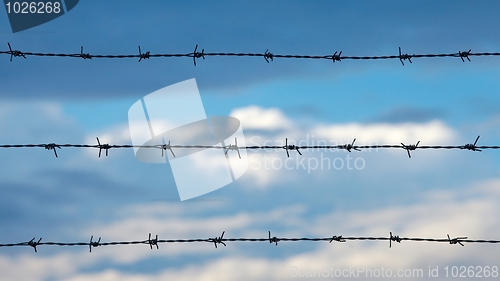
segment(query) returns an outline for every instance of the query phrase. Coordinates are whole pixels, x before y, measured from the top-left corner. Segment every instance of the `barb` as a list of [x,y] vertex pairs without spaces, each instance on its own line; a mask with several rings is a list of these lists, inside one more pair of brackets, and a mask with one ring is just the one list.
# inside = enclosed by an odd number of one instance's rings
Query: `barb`
[[232,151],[236,150],[238,154],[240,160],[241,158],[241,157],[239,149],[237,142],[237,138],[235,138],[235,145],[231,145],[231,143],[227,148],[225,152],[226,156],[229,150],[233,150]]
[[449,234],[447,234],[448,239],[450,244],[457,244],[457,243],[461,245],[462,246],[464,246],[464,244],[460,243],[464,240],[462,239],[467,239],[467,237],[458,237],[451,239],[450,238]]
[[344,239],[342,239],[342,235],[338,236],[333,236],[330,241],[329,243],[332,243],[333,241],[342,242],[346,242],[346,240]]
[[469,58],[469,57],[471,54],[471,49],[468,50],[470,51],[462,52],[460,50],[458,54],[462,61],[465,62],[464,58],[466,58],[468,61],[472,61]]
[[141,62],[142,59],[149,59],[150,57],[150,53],[148,50],[146,53],[142,53],[141,51],[141,47],[139,46],[138,45],[139,53],[139,61],[137,62]]
[[209,53],[205,53],[203,48],[201,52],[198,52],[198,45],[196,45],[193,52],[187,53],[167,53],[151,54],[150,52],[142,53],[139,46],[139,54],[118,55],[112,54],[107,55],[83,53],[83,46],[79,54],[72,53],[28,52],[22,52],[11,48],[8,42],[9,50],[4,51],[0,51],[0,54],[5,54],[10,56],[10,62],[15,57],[21,56],[25,58],[28,56],[49,57],[81,58],[88,59],[113,59],[138,58],[139,62],[144,59],[161,57],[165,58],[184,57],[189,57],[193,58],[194,67],[196,64],[196,59],[200,58],[204,59],[209,56],[242,57],[263,57],[268,63],[276,58],[291,59],[304,59],[327,60],[334,62],[344,60],[377,60],[398,59],[404,66],[404,61],[407,60],[412,64],[412,59],[419,58],[431,58],[460,57],[464,63],[466,58],[469,62],[471,56],[500,56],[500,52],[494,52],[472,53],[471,50],[452,53],[422,54],[416,54],[410,55],[406,53],[404,55],[399,47],[399,55],[363,56],[342,56],[342,50],[337,54],[336,50],[334,54],[324,55],[298,55],[276,54],[271,53],[268,49],[263,53],[237,53],[233,52]]
[[26,59],[26,57],[21,51],[17,50],[12,50],[10,43],[8,42],[9,51],[3,53],[10,54],[10,60],[12,63],[12,59],[13,57],[17,57],[21,56]]
[[81,46],[81,48],[80,57],[84,59],[92,59],[92,56],[88,53],[84,54],[83,51],[83,46]]
[[332,56],[331,58],[333,62],[337,61],[341,61],[341,56],[342,52],[341,50],[339,54],[337,54],[337,50]]
[[356,140],[356,138],[354,138],[353,142],[351,144],[347,144],[342,147],[347,150],[349,152],[351,152],[352,149],[359,151],[362,151],[359,149],[354,147],[354,144]]
[[196,45],[194,50],[192,54],[194,65],[195,67],[196,65],[196,59],[199,58],[203,58],[203,60],[205,60],[205,56],[204,49],[202,49],[202,52],[197,52],[198,45]]
[[164,144],[160,147],[162,150],[161,149],[162,153],[162,158],[164,155],[164,150],[168,150],[166,149],[170,150],[170,151],[174,157],[175,159],[175,155],[171,147],[171,144],[170,139],[168,143],[169,144]]
[[225,231],[223,231],[220,237],[211,238],[207,239],[210,241],[208,242],[213,242],[216,249],[218,244],[223,244],[225,247],[226,245],[223,241],[223,237],[225,233]]
[[406,149],[410,159],[411,157],[410,151],[421,149],[433,149],[435,150],[444,149],[448,150],[455,149],[475,151],[481,151],[487,149],[500,149],[500,146],[477,146],[479,135],[474,144],[458,145],[441,145],[419,146],[420,141],[414,145],[398,144],[368,145],[355,145],[356,138],[352,143],[339,145],[309,146],[310,145],[302,146],[288,144],[288,139],[286,138],[284,146],[238,146],[236,137],[235,144],[231,144],[226,146],[202,145],[172,145],[170,141],[166,144],[150,145],[129,145],[131,144],[119,145],[101,144],[99,138],[96,136],[97,145],[83,144],[58,144],[54,143],[40,144],[0,144],[0,148],[43,148],[54,151],[56,156],[58,156],[55,152],[56,148],[68,147],[77,148],[99,148],[98,156],[101,157],[102,150],[106,150],[106,156],[108,156],[108,150],[112,148],[148,148],[161,149],[163,157],[165,150],[169,150],[175,158],[176,157],[172,149],[223,149],[227,155],[229,150],[236,150],[241,159],[240,149],[253,150],[278,150],[285,149],[288,157],[290,157],[289,152],[291,150],[297,151],[299,155],[303,155],[300,150],[308,149],[343,150],[350,152],[353,150],[360,151],[363,149]]
[[478,147],[476,146],[477,142],[480,137],[481,136],[478,136],[475,141],[474,144],[468,144],[464,145],[461,149],[466,149],[474,151],[478,151],[480,152],[481,150],[476,148]]
[[55,144],[56,143],[49,143],[51,144],[46,144],[44,148],[48,150],[53,150],[56,158],[58,157],[56,150],[56,148],[62,149],[61,148],[60,146]]
[[37,252],[37,245],[40,245],[40,243],[42,239],[41,237],[36,243],[34,240],[36,238],[32,238],[28,243],[27,241],[27,245],[33,247],[35,252]]
[[219,237],[204,239],[179,239],[159,240],[157,235],[153,240],[150,232],[147,240],[127,241],[101,242],[101,238],[94,242],[92,235],[89,242],[41,242],[42,238],[37,241],[33,238],[29,242],[25,242],[9,244],[0,244],[0,247],[13,247],[28,246],[33,248],[37,253],[37,247],[46,245],[51,246],[88,246],[90,253],[93,247],[125,245],[149,245],[152,250],[154,245],[159,249],[159,243],[213,243],[216,249],[220,244],[227,246],[225,242],[266,242],[273,243],[277,246],[278,242],[298,242],[302,241],[307,242],[329,242],[330,244],[334,241],[341,242],[346,242],[347,240],[368,241],[389,241],[391,249],[393,241],[400,243],[404,241],[422,242],[447,243],[452,245],[457,244],[464,246],[464,243],[491,244],[500,244],[500,240],[469,239],[466,237],[459,237],[451,238],[448,233],[446,238],[427,238],[394,236],[391,231],[388,237],[381,236],[377,237],[373,236],[333,236],[316,238],[314,237],[288,238],[283,237],[279,238],[271,235],[271,231],[268,231],[268,237],[262,238],[224,238],[225,230]]
[[411,60],[412,56],[407,54],[402,54],[401,47],[399,47],[399,57],[400,61],[404,67],[404,63],[403,61],[407,59],[408,59],[408,60],[411,64],[412,62]]
[[402,148],[408,151],[407,152],[410,159],[411,158],[410,151],[410,150],[412,151],[417,149],[418,145],[421,142],[419,141],[415,144],[417,145],[406,145],[402,143],[400,144],[404,147]]
[[269,63],[269,59],[268,61],[269,58],[272,62],[273,61],[274,55],[267,50],[269,49],[266,49],[266,51],[263,56],[267,63]]
[[89,246],[89,252],[91,252],[92,248],[93,247],[97,247],[101,246],[100,241],[101,241],[101,237],[99,237],[98,241],[91,241],[93,240],[93,236],[91,236],[90,241],[88,244]]
[[299,147],[295,145],[288,145],[288,142],[286,137],[286,143],[284,147],[283,147],[286,151],[288,158],[289,156],[289,150],[296,150],[300,156],[301,155],[303,154],[299,151]]
[[390,245],[390,249],[392,246],[392,241],[397,241],[395,242],[401,243],[401,239],[402,240],[399,236],[394,236],[393,237],[392,232],[390,232],[390,241],[389,239]]
[[98,157],[100,158],[101,156],[101,151],[104,149],[106,153],[106,156],[108,156],[108,150],[112,147],[108,144],[102,144],[101,146],[101,144],[98,137],[96,137],[98,143],[99,153]]
[[276,237],[272,237],[271,239],[271,233],[270,231],[268,232],[269,236],[269,241],[271,244],[274,243],[276,244],[277,247],[279,240],[280,242],[280,239]]
[[148,244],[149,242],[150,248],[151,249],[153,249],[153,246],[156,246],[158,250],[159,249],[158,242],[158,236],[157,234],[155,239],[151,239],[151,233],[149,233]]

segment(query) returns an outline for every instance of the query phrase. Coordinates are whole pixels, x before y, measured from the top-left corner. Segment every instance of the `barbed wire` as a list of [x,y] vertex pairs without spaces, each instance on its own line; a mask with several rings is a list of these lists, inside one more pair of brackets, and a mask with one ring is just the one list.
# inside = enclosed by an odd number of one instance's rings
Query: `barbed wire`
[[352,151],[352,150],[361,151],[361,149],[402,149],[406,150],[409,158],[411,158],[410,151],[414,151],[418,149],[455,149],[476,151],[480,152],[485,149],[500,149],[500,146],[478,146],[477,143],[480,137],[479,135],[473,143],[462,145],[443,145],[419,146],[420,140],[415,144],[404,144],[404,143],[392,145],[355,145],[356,138],[351,143],[339,145],[314,145],[310,146],[306,145],[302,146],[293,144],[288,144],[288,140],[286,137],[284,146],[238,146],[236,137],[235,144],[223,145],[218,146],[212,145],[171,145],[170,140],[168,144],[148,145],[111,145],[107,143],[101,143],[97,136],[97,144],[92,145],[88,144],[58,144],[54,143],[40,144],[20,144],[0,145],[0,148],[43,148],[49,150],[53,150],[55,157],[58,157],[57,150],[64,147],[87,148],[94,148],[99,149],[98,158],[104,149],[106,157],[110,148],[151,148],[160,149],[163,157],[164,151],[169,150],[175,158],[174,149],[224,149],[226,154],[230,151],[237,151],[239,157],[241,160],[240,149],[253,150],[265,150],[263,149],[277,150],[284,149],[288,157],[290,157],[289,151],[296,151],[299,155],[303,155],[299,150],[314,149],[332,149]]
[[135,58],[140,62],[147,59],[161,57],[167,58],[182,57],[186,57],[193,58],[193,63],[196,67],[197,59],[201,59],[205,60],[205,57],[263,57],[268,64],[276,58],[295,59],[305,59],[328,60],[335,62],[345,60],[375,60],[398,59],[404,67],[404,61],[407,60],[412,64],[412,59],[419,58],[429,58],[450,57],[459,58],[464,62],[474,56],[500,56],[500,52],[492,52],[472,53],[471,48],[467,51],[459,51],[455,53],[425,54],[414,54],[402,53],[400,46],[398,55],[370,56],[342,56],[342,51],[336,51],[332,54],[328,55],[296,55],[276,54],[272,53],[267,49],[262,53],[245,53],[223,52],[215,52],[209,53],[204,50],[198,51],[198,45],[196,45],[193,51],[188,53],[168,53],[152,54],[148,51],[143,53],[140,46],[138,46],[138,53],[121,55],[114,54],[108,55],[84,53],[82,45],[80,49],[80,53],[53,53],[29,52],[12,49],[10,43],[7,43],[10,50],[0,51],[0,54],[10,55],[10,61],[15,57],[22,57],[26,59],[27,56],[48,57],[78,58],[87,59],[118,59]]
[[89,246],[89,253],[94,248],[103,246],[126,245],[149,245],[152,250],[154,246],[159,250],[159,244],[166,243],[191,243],[204,242],[213,243],[216,249],[221,245],[227,246],[225,242],[268,242],[277,246],[278,242],[319,241],[327,241],[331,244],[333,241],[340,242],[345,242],[349,240],[389,241],[389,247],[392,248],[392,242],[402,243],[402,241],[429,242],[448,243],[453,245],[458,244],[462,246],[466,243],[499,244],[500,240],[469,239],[466,237],[459,237],[451,238],[448,233],[446,238],[430,238],[408,237],[401,237],[390,232],[388,237],[341,236],[332,236],[320,238],[310,238],[306,237],[298,238],[292,238],[271,236],[271,231],[268,231],[268,238],[224,238],[225,232],[224,230],[220,236],[211,238],[191,239],[170,239],[164,240],[158,239],[158,234],[153,239],[150,232],[147,240],[125,241],[105,242],[101,242],[101,236],[96,242],[92,235],[89,242],[42,242],[42,238],[37,239],[33,238],[26,242],[7,244],[0,244],[0,247],[10,247],[27,246],[32,247],[37,253],[37,247],[46,245],[55,246]]

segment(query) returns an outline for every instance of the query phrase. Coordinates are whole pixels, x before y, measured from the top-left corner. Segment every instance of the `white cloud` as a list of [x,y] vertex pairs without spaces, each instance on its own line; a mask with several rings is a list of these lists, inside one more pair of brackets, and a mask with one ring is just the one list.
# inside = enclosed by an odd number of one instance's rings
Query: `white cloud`
[[[66,276],[79,274],[77,271],[87,264],[84,260],[75,256],[75,254],[63,253],[51,256],[37,257],[38,253],[33,253],[32,249],[22,249],[24,250],[28,250],[29,254],[25,254],[15,257],[0,255],[0,270],[1,268],[0,280],[46,280],[52,278],[60,278]],[[74,262],[78,259],[78,263]]]
[[454,140],[456,140],[457,134],[455,130],[438,120],[425,123],[414,123],[392,124],[385,123],[377,124],[362,124],[354,123],[325,125],[316,127],[311,131],[319,139],[332,140],[339,141],[339,143],[346,143],[356,138],[358,142],[376,144],[399,144],[402,142],[406,144],[413,144],[419,141],[424,145],[431,145],[448,144]]
[[[328,145],[340,145],[351,143],[356,137],[356,145],[407,144],[416,144],[419,140],[421,145],[446,145],[455,144],[459,141],[460,137],[457,131],[441,121],[437,120],[424,123],[380,123],[370,124],[356,123],[306,124],[291,126],[294,121],[277,108],[267,109],[256,106],[250,106],[233,110],[232,115],[240,119],[242,123],[243,130],[261,130],[266,131],[265,136],[259,135],[246,135],[246,141],[247,145],[285,146],[286,137],[289,144],[295,144],[301,146]],[[248,154],[250,162],[247,173],[252,177],[251,188],[256,188],[264,189],[270,187],[274,183],[293,182],[297,180],[297,176],[293,174],[285,176],[278,170],[285,170],[286,155],[284,151],[270,150],[263,152],[267,155],[261,155],[260,151],[252,151]],[[438,162],[431,162],[431,164],[422,165],[420,169],[434,169]],[[399,157],[404,153],[392,150],[388,156]],[[310,157],[311,153],[298,156],[296,152],[292,152],[291,157]],[[296,165],[292,164],[293,168],[297,169]]]
[[125,124],[119,124],[96,132],[92,135],[88,134],[85,139],[86,143],[91,144],[97,144],[96,137],[99,137],[101,144],[105,143],[114,144],[131,144],[130,132],[129,129],[128,124],[124,123]]
[[[61,253],[46,257],[39,257],[32,253],[27,253],[17,257],[0,256],[0,270],[5,280],[41,280],[59,278],[66,280],[174,280],[292,280],[290,268],[294,266],[303,273],[308,269],[333,269],[365,268],[373,270],[385,268],[396,274],[398,269],[423,269],[424,278],[406,278],[410,280],[428,280],[428,267],[440,267],[442,277],[444,266],[461,265],[490,265],[498,250],[496,245],[467,244],[463,247],[446,243],[401,241],[389,248],[388,241],[349,241],[345,243],[311,242],[280,242],[277,247],[268,243],[255,243],[255,248],[262,250],[255,254],[246,254],[241,246],[251,242],[227,242],[227,246],[216,250],[209,243],[191,244],[160,244],[160,250],[151,251],[146,245],[113,246],[97,248],[90,254],[85,253],[85,249],[78,253],[67,253],[61,248]],[[365,212],[355,211],[339,213],[335,211],[307,219],[301,219],[306,208],[298,206],[287,209],[277,209],[269,213],[238,213],[233,215],[208,218],[195,218],[190,214],[176,214],[176,208],[143,206],[138,205],[126,210],[127,218],[105,226],[92,227],[92,232],[99,232],[108,239],[114,240],[135,238],[144,239],[144,230],[158,231],[160,239],[175,238],[200,238],[218,235],[222,228],[226,230],[226,237],[266,237],[254,226],[269,222],[277,228],[281,237],[299,236],[318,237],[327,237],[335,235],[388,237],[390,231],[402,237],[445,238],[448,232],[452,237],[467,236],[471,239],[499,239],[495,234],[500,232],[500,227],[492,214],[498,214],[500,210],[499,194],[500,179],[478,182],[462,190],[453,193],[441,190],[426,192],[411,205],[389,206]],[[132,265],[147,258],[171,255],[181,258],[185,255],[210,256],[215,250],[218,255],[200,264],[187,258],[182,266],[163,270],[156,273],[141,272],[129,273],[110,268],[94,273],[84,273],[84,270],[105,260],[109,263],[127,264]],[[298,249],[287,251],[287,247],[295,248],[293,243],[308,243],[308,250]],[[291,254],[283,258],[271,258],[272,253],[282,254],[285,250]],[[195,212],[203,212],[203,208],[199,208]]]
[[[238,118],[241,122],[243,130],[251,131],[256,130],[268,131],[265,136],[257,135],[246,135],[246,144],[250,146],[257,145],[284,146],[286,137],[290,144],[305,145],[337,145],[349,143],[356,137],[356,145],[396,144],[400,143],[413,144],[420,140],[420,145],[436,145],[453,144],[460,139],[456,130],[441,121],[437,120],[424,123],[405,123],[401,124],[383,123],[372,124],[354,123],[309,124],[308,126],[291,126],[293,120],[287,116],[280,110],[276,108],[267,109],[257,106],[249,106],[231,111],[231,116]],[[86,137],[86,143],[96,143],[95,137],[99,136],[101,143],[120,144],[130,144],[130,134],[128,124],[121,124],[102,130]],[[271,177],[267,180],[258,179],[259,186],[265,186],[271,182]],[[95,159],[95,151],[89,150],[89,156]],[[252,152],[248,156],[251,161]],[[262,167],[265,163],[260,163]]]
[[291,124],[290,120],[284,115],[282,111],[277,108],[273,108],[265,109],[261,107],[253,105],[247,107],[235,109],[229,115],[239,119],[243,128],[246,129],[273,130],[288,129]]
[[[231,115],[238,118],[241,122],[244,130],[286,130],[275,136],[272,140],[277,145],[283,145],[286,137],[294,143],[305,145],[304,141],[325,141],[329,144],[344,144],[350,142],[356,137],[357,143],[376,144],[389,143],[387,144],[415,143],[419,140],[424,144],[440,144],[449,142],[457,139],[457,132],[452,128],[440,121],[436,120],[424,123],[377,123],[373,124],[353,123],[307,124],[307,127],[298,125],[292,127],[293,120],[287,116],[280,110],[276,108],[267,109],[256,106],[251,106],[232,110]],[[254,143],[260,139],[247,136],[251,143]]]
[[248,145],[285,145],[285,138],[287,138],[291,144],[306,145],[333,145],[349,143],[355,138],[357,139],[356,144],[399,144],[402,142],[410,144],[420,141],[424,145],[435,144],[433,145],[445,144],[457,140],[458,135],[456,131],[441,121],[437,120],[424,123],[400,123],[396,124],[388,123],[365,124],[361,123],[342,123],[320,124],[309,124],[305,127],[299,125],[292,127],[293,120],[284,115],[279,109],[266,109],[256,106],[236,109],[231,114],[239,119],[244,130],[279,130],[282,132],[268,135],[265,138],[261,136],[246,136]]
[[[205,213],[205,208],[193,206],[188,212],[183,214],[178,212],[178,208],[158,204],[156,205],[137,205],[132,207],[132,211],[127,211],[127,218],[115,221],[115,223],[91,227],[92,233],[97,233],[108,240],[118,241],[128,240],[132,237],[137,240],[147,240],[147,230],[154,235],[159,234],[159,239],[206,238],[220,236],[223,230],[232,235],[247,235],[253,225],[263,223],[278,223],[293,224],[294,215],[299,216],[304,212],[304,208],[299,206],[290,207],[256,214],[251,214],[242,212],[231,215],[202,218],[195,216]],[[213,245],[209,243],[193,244],[180,244],[160,245],[160,249],[168,247],[168,251],[157,251],[151,252],[147,246],[135,246],[132,254],[128,246],[99,251],[96,255],[120,263],[130,264],[151,256],[179,256],[191,254],[206,255],[213,252]],[[229,248],[225,251],[233,251],[234,249]],[[218,208],[224,208],[222,203]]]
[[[277,207],[274,211],[250,213],[245,212],[207,217],[203,214],[207,209],[195,206],[178,208],[174,205],[148,204],[121,207],[123,217],[104,225],[94,225],[85,231],[96,236],[102,236],[105,241],[126,240],[146,240],[148,233],[159,234],[159,239],[178,238],[205,238],[219,236],[222,231],[226,231],[225,237],[265,237],[267,233],[263,226],[273,225],[279,236],[307,236],[354,235],[387,236],[390,230],[396,235],[444,238],[448,232],[452,237],[465,235],[471,238],[499,239],[493,235],[500,230],[493,215],[500,212],[498,203],[500,180],[493,180],[451,193],[447,191],[435,191],[424,193],[415,203],[402,206],[389,206],[368,212],[354,211],[305,217],[303,205],[290,208]],[[311,243],[307,250],[296,250],[286,258],[269,258],[268,251],[282,251],[290,242],[283,242],[277,247],[270,247],[268,243],[262,243],[263,252],[256,257],[242,251],[243,242],[231,242],[216,254],[223,254],[198,265],[186,261],[179,268],[166,270],[156,273],[139,272],[132,274],[113,269],[88,274],[85,270],[104,261],[119,265],[133,265],[152,257],[177,257],[184,260],[187,254],[206,258],[213,254],[214,248],[211,243],[189,244],[160,244],[160,250],[151,251],[147,245],[113,246],[96,248],[89,256],[85,247],[78,253],[67,253],[62,247],[59,254],[42,256],[29,252],[13,257],[0,253],[0,279],[15,280],[25,279],[36,280],[54,279],[75,280],[91,279],[96,280],[156,280],[166,278],[184,280],[213,280],[256,279],[277,280],[288,279],[289,267],[294,265],[302,268],[316,268],[326,265],[340,267],[358,266],[375,267],[382,266],[394,268],[409,267],[421,267],[427,263],[433,265],[451,264],[458,259],[487,265],[487,259],[495,255],[496,248],[473,244],[467,244],[463,247],[457,245],[424,243],[404,241],[388,250],[388,243],[374,241],[368,242],[350,241],[346,243]],[[308,128],[287,126],[293,122],[277,109],[273,109],[271,114],[265,109],[254,107],[246,117],[244,108],[239,110],[242,121],[256,112],[277,121],[271,126],[259,127],[259,122],[251,123],[250,128],[268,130],[269,138],[282,141],[286,137],[300,141],[309,131],[317,140],[323,138],[349,142],[353,137],[383,143],[415,142],[420,139],[423,144],[437,144],[453,142],[460,136],[454,129],[439,121],[417,124],[333,124],[313,125]],[[129,144],[130,140],[127,124],[121,124],[88,137],[88,143],[95,143],[95,136],[99,136],[102,143]],[[279,181],[297,181],[295,177],[283,178],[283,172],[272,170],[253,170],[249,167],[250,183],[265,187]],[[265,155],[286,160],[284,150]],[[433,160],[423,166],[429,170],[435,169]],[[92,159],[97,159],[96,150],[88,149]],[[422,160],[412,158],[412,162],[423,163],[430,159],[426,157]],[[55,121],[64,122],[55,110]],[[387,174],[396,173],[401,167],[397,166]],[[124,169],[114,174],[122,176]],[[284,129],[278,134],[271,130]],[[106,169],[108,174],[115,166]],[[397,151],[404,156],[405,151]]]

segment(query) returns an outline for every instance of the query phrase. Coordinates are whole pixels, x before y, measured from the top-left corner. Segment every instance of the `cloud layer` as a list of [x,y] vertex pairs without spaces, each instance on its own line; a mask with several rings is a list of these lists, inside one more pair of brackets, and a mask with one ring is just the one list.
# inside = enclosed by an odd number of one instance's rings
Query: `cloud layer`
[[[3,280],[25,279],[36,280],[84,280],[90,278],[94,280],[156,280],[166,278],[174,278],[178,280],[254,280],[258,279],[275,280],[288,280],[299,274],[309,274],[315,271],[326,273],[336,269],[377,270],[384,268],[396,275],[400,269],[422,269],[424,274],[423,279],[429,279],[428,268],[440,267],[440,275],[444,276],[444,267],[454,265],[489,265],[496,255],[496,248],[480,244],[452,245],[444,243],[410,242],[395,243],[390,250],[387,241],[348,241],[344,243],[312,242],[280,242],[277,247],[265,242],[256,243],[250,248],[249,242],[227,242],[227,246],[216,249],[209,243],[193,245],[187,244],[160,244],[160,250],[151,251],[146,245],[112,246],[97,248],[89,255],[84,248],[74,252],[59,248],[57,252],[50,251],[47,246],[40,248],[38,253],[23,253],[9,258],[5,256],[0,257],[0,267]],[[145,228],[160,234],[160,239],[177,238],[202,238],[215,235],[225,228],[227,237],[264,237],[267,231],[257,225],[267,221],[282,231],[272,233],[280,237],[327,237],[335,235],[387,237],[389,232],[405,237],[446,238],[446,233],[453,237],[466,236],[470,239],[496,239],[490,235],[500,230],[495,218],[488,214],[500,212],[498,199],[500,178],[470,185],[459,193],[451,193],[445,190],[436,190],[424,193],[412,204],[390,206],[374,210],[368,214],[356,211],[342,213],[332,212],[305,220],[305,206],[286,209],[277,209],[271,212],[238,213],[224,217],[189,218],[204,211],[199,209],[183,212],[158,204],[138,205],[126,211],[126,217],[119,219],[112,224],[91,227],[92,232],[99,233],[111,240],[143,239]],[[159,258],[167,267],[154,273],[140,272],[134,273],[120,270],[121,265],[133,267],[142,261],[146,262]],[[179,266],[169,266],[165,258],[170,256],[180,258],[187,257],[186,262]],[[109,265],[107,268],[86,273],[86,268],[94,267],[103,262]],[[354,279],[364,280],[364,272]],[[193,256],[198,263],[187,262]],[[420,276],[409,280],[422,280]],[[296,247],[299,243],[308,245]],[[269,258],[277,254],[278,258]],[[52,254],[42,254],[48,251]]]
[[[10,227],[1,230],[2,243],[27,241],[34,236],[43,237],[43,241],[87,242],[91,236],[102,237],[102,241],[145,240],[149,232],[161,239],[213,238],[226,231],[225,237],[266,237],[269,230],[277,237],[388,236],[389,232],[402,236],[440,238],[466,236],[472,239],[498,239],[491,233],[499,233],[498,224],[493,214],[498,213],[498,189],[500,183],[489,152],[477,153],[462,151],[415,151],[410,160],[405,150],[390,151],[334,152],[304,151],[301,158],[294,153],[288,159],[283,151],[254,153],[255,158],[262,166],[258,169],[250,169],[241,179],[196,201],[180,202],[168,192],[177,192],[167,165],[149,165],[136,161],[132,151],[112,149],[108,157],[97,158],[97,150],[61,149],[60,158],[55,158],[49,151],[23,149],[3,151],[2,189],[1,210],[3,223]],[[40,246],[36,254],[29,248],[0,248],[0,279],[61,280],[155,280],[163,278],[173,278],[183,280],[244,279],[288,280],[294,274],[305,274],[311,270],[359,268],[378,269],[382,267],[393,270],[418,268],[426,271],[430,267],[465,264],[486,265],[496,256],[495,247],[477,244],[457,245],[424,243],[403,241],[389,249],[386,242],[366,241],[349,241],[345,243],[309,242],[280,242],[278,246],[263,243],[228,242],[227,247],[214,248],[212,243],[184,244],[161,244],[159,250],[150,250],[147,245],[111,246],[95,248],[90,254],[87,247],[76,248]],[[251,106],[235,109],[233,113],[241,120],[249,145],[253,136],[260,136],[259,141],[283,142],[285,136],[297,142],[301,140],[335,140],[350,142],[354,137],[382,143],[420,140],[428,144],[460,143],[463,138],[461,131],[439,120],[422,123],[315,123],[294,125],[296,120],[276,108]],[[92,142],[97,134],[106,142],[129,143],[126,124],[92,132],[82,131],[62,113],[53,110],[58,105],[30,105],[30,112],[37,112],[37,119],[27,118],[20,109],[3,114],[6,120],[16,120],[18,134],[6,137],[5,142],[19,143],[36,138],[35,128],[53,130],[55,136],[63,136],[71,130],[73,142]],[[264,168],[265,161],[304,160],[309,166],[313,160],[332,156],[336,158],[363,158],[365,169],[307,169]],[[8,131],[13,126],[5,121],[2,126]],[[468,163],[484,163],[479,166]]]

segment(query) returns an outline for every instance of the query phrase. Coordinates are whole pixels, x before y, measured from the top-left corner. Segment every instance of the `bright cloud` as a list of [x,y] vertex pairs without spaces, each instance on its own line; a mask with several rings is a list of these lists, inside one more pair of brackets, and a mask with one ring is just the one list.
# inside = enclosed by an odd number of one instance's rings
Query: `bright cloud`
[[[369,145],[392,144],[399,145],[400,143],[413,144],[420,140],[420,145],[438,145],[455,144],[461,138],[456,130],[441,121],[437,120],[424,123],[378,123],[372,124],[356,123],[304,124],[290,127],[294,120],[287,116],[279,109],[267,109],[256,106],[250,106],[234,110],[231,114],[240,119],[243,129],[249,132],[258,132],[266,135],[245,135],[247,145],[284,146],[286,137],[290,144],[296,144],[300,146],[327,145],[339,145],[350,143],[356,138],[356,145]],[[266,189],[274,183],[286,181],[291,182],[299,180],[294,174],[284,177],[277,171],[285,168],[285,162],[299,169],[294,161],[286,159],[282,151],[267,151],[263,153],[254,150],[249,154],[250,168],[247,172],[253,179],[251,186]],[[401,156],[401,151],[392,151],[389,156]],[[297,156],[294,151],[292,157],[308,157],[311,155]],[[429,169],[434,168],[431,163],[424,166]],[[321,160],[313,159],[316,163]],[[262,123],[259,119],[263,118]]]
[[457,134],[455,130],[442,122],[438,120],[422,123],[400,123],[396,124],[388,123],[378,123],[374,124],[352,123],[307,124],[307,127],[295,126],[289,126],[295,122],[280,110],[276,108],[267,109],[257,106],[250,106],[232,110],[231,115],[238,118],[241,122],[244,130],[285,130],[279,136],[284,135],[288,136],[288,139],[294,139],[296,143],[307,137],[311,139],[327,141],[328,144],[335,143],[341,144],[349,142],[356,138],[358,142],[365,143],[389,143],[398,144],[402,142],[414,143],[419,140],[423,143],[427,143],[438,144],[456,140]]
[[443,144],[455,140],[457,136],[455,130],[440,121],[435,120],[427,123],[414,123],[392,124],[385,123],[377,124],[362,124],[356,123],[340,124],[324,125],[315,127],[312,133],[320,139],[335,140],[347,142],[355,138],[361,142],[370,143],[388,144],[411,143],[415,143],[420,140],[421,144]]
[[242,108],[234,109],[229,115],[239,119],[244,129],[274,130],[287,129],[290,127],[291,123],[281,110],[277,108],[273,108],[265,109],[261,107],[257,106],[250,106]]
[[[345,243],[309,242],[282,242],[276,247],[267,243],[256,244],[255,249],[263,249],[256,256],[240,251],[245,242],[227,242],[227,246],[216,250],[209,243],[160,245],[160,250],[151,251],[148,247],[135,245],[97,248],[88,256],[84,251],[77,253],[68,253],[61,249],[61,253],[42,258],[33,253],[27,253],[15,258],[0,255],[0,269],[6,279],[25,279],[28,273],[31,281],[58,278],[69,280],[158,280],[170,279],[183,280],[292,280],[291,274],[304,274],[315,270],[334,269],[364,268],[373,270],[382,268],[389,269],[396,275],[398,269],[423,269],[424,278],[407,278],[411,280],[427,280],[429,265],[433,268],[462,264],[490,266],[492,256],[496,255],[496,248],[478,244],[467,244],[463,247],[446,243],[434,243],[403,241],[399,243],[393,242],[393,247],[389,249],[387,241],[349,241]],[[488,181],[478,182],[468,187],[460,193],[452,193],[442,190],[436,190],[425,193],[412,204],[403,206],[389,206],[363,213],[355,211],[341,213],[331,212],[306,220],[297,218],[304,216],[305,208],[298,206],[287,209],[277,209],[269,213],[240,213],[224,217],[202,218],[190,218],[191,214],[173,215],[169,208],[148,205],[132,207],[126,212],[129,216],[110,225],[94,227],[93,231],[99,232],[111,239],[126,239],[142,237],[144,228],[159,231],[160,238],[200,238],[217,235],[222,228],[226,230],[225,238],[236,237],[265,236],[255,226],[263,222],[272,223],[282,236],[294,236],[327,237],[335,235],[352,236],[388,236],[389,232],[404,237],[446,238],[446,233],[453,237],[466,236],[471,239],[496,239],[490,234],[499,232],[500,228],[491,214],[500,213],[499,191],[500,179],[493,179]],[[110,268],[94,273],[83,273],[87,266],[104,262],[132,264],[153,256],[172,255],[181,257],[188,254],[208,256],[215,251],[224,253],[201,263],[188,263],[181,267],[165,269],[157,273],[139,273],[133,274]],[[273,252],[283,252],[286,247],[293,247],[292,243],[311,243],[307,250],[294,249],[288,256],[278,259],[268,257]],[[153,213],[147,218],[145,210],[149,210]],[[194,212],[203,212],[202,208]]]

